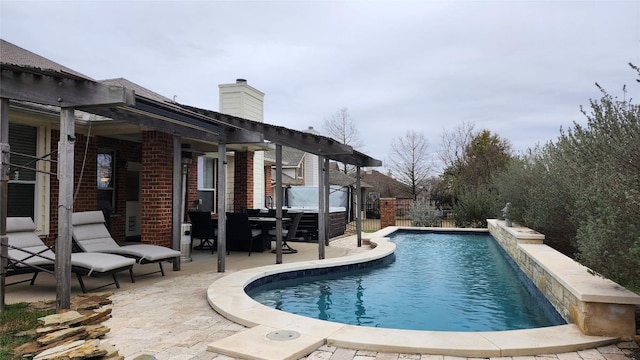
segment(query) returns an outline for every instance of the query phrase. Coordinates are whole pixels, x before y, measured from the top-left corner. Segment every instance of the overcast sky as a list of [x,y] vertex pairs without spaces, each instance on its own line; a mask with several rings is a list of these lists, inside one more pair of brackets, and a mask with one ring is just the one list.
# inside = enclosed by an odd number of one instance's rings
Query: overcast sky
[[358,150],[385,162],[391,154],[391,139],[403,137],[409,129],[426,135],[433,153],[439,150],[443,131],[453,131],[464,123],[474,123],[477,130],[487,129],[509,140],[517,152],[557,138],[559,129],[586,122],[579,108],[600,97],[595,82],[622,98],[622,86],[626,84],[629,96],[640,100],[640,87],[628,63],[640,64],[640,1],[196,1],[59,1],[0,0],[0,37],[95,79],[124,78],[181,103],[218,111],[218,85],[248,79],[248,84],[265,93],[264,120],[268,123],[304,131],[311,125],[325,136],[324,121],[346,106],[365,145]]

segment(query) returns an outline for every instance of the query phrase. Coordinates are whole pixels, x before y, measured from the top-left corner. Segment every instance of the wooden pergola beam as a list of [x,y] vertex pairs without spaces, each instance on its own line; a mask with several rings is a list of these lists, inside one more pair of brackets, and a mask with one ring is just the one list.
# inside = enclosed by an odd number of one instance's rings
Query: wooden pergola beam
[[94,81],[77,78],[73,79],[7,69],[3,63],[0,78],[0,97],[16,100],[63,107],[74,107],[78,108],[90,106],[121,105],[135,105],[134,91],[122,87],[105,85]]

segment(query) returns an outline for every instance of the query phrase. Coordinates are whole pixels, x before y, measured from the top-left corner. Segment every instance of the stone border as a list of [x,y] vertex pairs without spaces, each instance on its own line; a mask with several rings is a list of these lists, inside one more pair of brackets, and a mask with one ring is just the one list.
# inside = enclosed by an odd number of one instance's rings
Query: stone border
[[[380,259],[393,253],[396,246],[384,237],[399,229],[417,229],[421,228],[388,227],[369,236],[374,248],[357,254],[337,258],[266,266],[244,270],[224,276],[213,283],[207,290],[207,299],[212,308],[225,317],[250,329],[210,344],[207,349],[218,353],[264,359],[299,359],[303,353],[310,353],[321,344],[364,350],[405,353],[437,354],[450,356],[479,357],[518,356],[568,352],[592,348],[618,342],[618,337],[587,336],[583,334],[576,325],[572,324],[533,329],[483,332],[447,332],[404,330],[354,326],[309,318],[273,309],[259,303],[249,297],[244,290],[247,285],[263,277],[286,272],[340,266]],[[266,334],[278,330],[296,331],[301,334],[301,341],[280,342],[275,343],[266,339]],[[443,230],[439,228],[423,228],[432,231]],[[277,351],[277,356],[270,357],[271,351]],[[488,231],[467,228],[465,231]],[[263,351],[256,355],[256,349]]]
[[576,324],[584,334],[599,336],[612,336],[631,340],[636,336],[635,319],[636,306],[640,305],[640,296],[610,280],[596,275],[588,268],[544,244],[544,235],[524,227],[507,227],[504,221],[489,219],[488,224],[489,232],[558,311],[567,321]]

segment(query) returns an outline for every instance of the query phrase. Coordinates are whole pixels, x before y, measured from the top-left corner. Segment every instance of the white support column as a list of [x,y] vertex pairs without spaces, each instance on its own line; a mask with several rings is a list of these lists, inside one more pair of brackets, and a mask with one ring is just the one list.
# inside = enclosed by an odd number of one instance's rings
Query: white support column
[[71,255],[72,251],[72,231],[71,220],[73,209],[74,167],[75,128],[73,107],[62,107],[60,115],[60,139],[58,145],[58,171],[59,188],[58,211],[58,236],[56,240],[55,253],[56,293],[56,307],[58,311],[70,308]]

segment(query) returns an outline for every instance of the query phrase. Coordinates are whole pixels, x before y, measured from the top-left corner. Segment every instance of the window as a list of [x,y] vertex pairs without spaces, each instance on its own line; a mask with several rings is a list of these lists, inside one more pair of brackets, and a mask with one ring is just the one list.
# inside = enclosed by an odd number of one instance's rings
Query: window
[[10,163],[21,166],[22,167],[12,166],[10,168],[8,187],[8,201],[7,216],[13,217],[17,216],[30,217],[36,221],[35,210],[36,206],[35,202],[36,194],[36,171],[37,161],[33,158],[38,155],[37,149],[38,145],[38,129],[35,127],[17,124],[9,124],[9,140],[10,150],[13,154],[10,155]]
[[296,179],[304,179],[304,162],[300,162],[300,163],[297,169]]
[[198,199],[202,202],[198,204],[198,210],[216,212],[216,203],[217,205],[216,196],[217,172],[217,159],[203,156],[198,156]]
[[102,210],[106,210],[109,212],[115,211],[115,152],[112,150],[99,150],[97,156],[97,178],[98,200],[98,208]]

